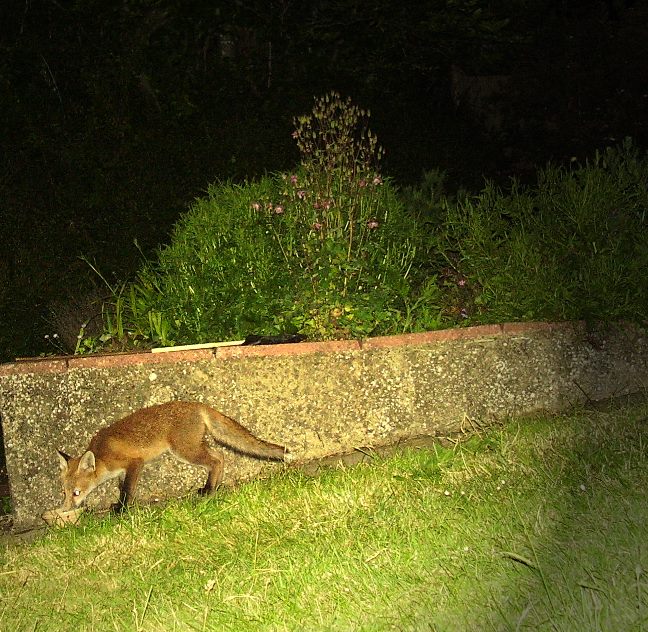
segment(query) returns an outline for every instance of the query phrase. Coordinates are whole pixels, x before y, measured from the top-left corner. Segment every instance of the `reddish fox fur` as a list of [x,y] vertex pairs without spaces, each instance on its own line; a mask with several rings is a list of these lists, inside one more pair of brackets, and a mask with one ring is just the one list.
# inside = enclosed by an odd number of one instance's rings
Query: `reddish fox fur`
[[202,493],[212,493],[221,481],[223,470],[223,453],[210,447],[206,441],[208,433],[218,443],[251,456],[274,460],[287,460],[288,453],[285,447],[259,439],[239,423],[207,405],[193,402],[174,401],[139,410],[101,430],[92,438],[86,451],[79,457],[73,458],[58,450],[65,499],[62,510],[71,510],[80,506],[90,492],[105,481],[124,474],[118,507],[123,508],[131,502],[143,466],[166,452],[170,452],[183,461],[206,468],[208,475]]

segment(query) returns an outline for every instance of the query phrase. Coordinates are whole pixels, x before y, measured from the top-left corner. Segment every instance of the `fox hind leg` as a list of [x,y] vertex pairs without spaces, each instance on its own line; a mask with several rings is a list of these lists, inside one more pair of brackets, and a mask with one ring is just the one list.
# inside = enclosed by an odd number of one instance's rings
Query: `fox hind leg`
[[193,448],[182,446],[181,450],[174,446],[174,454],[183,461],[202,467],[207,470],[208,474],[204,487],[199,492],[204,495],[211,494],[222,481],[224,462],[224,458],[221,452],[210,447],[203,441]]
[[205,446],[204,453],[200,458],[200,462],[194,462],[198,465],[201,465],[208,470],[208,475],[204,486],[200,491],[201,494],[206,495],[212,494],[222,481],[224,461],[223,454],[219,451],[214,450]]

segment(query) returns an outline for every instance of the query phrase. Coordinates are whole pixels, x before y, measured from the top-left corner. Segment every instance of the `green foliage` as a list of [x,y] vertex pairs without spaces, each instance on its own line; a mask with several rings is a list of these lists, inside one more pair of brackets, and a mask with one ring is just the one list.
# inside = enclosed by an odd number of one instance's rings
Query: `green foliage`
[[540,172],[536,186],[525,189],[515,182],[506,194],[490,183],[478,196],[463,195],[455,202],[446,202],[443,249],[454,275],[470,280],[466,283],[473,291],[473,304],[467,307],[469,315],[480,322],[498,322],[508,320],[599,319],[644,318],[648,308],[645,272],[648,268],[648,157],[639,153],[628,139],[622,146],[595,153],[593,160],[567,168],[550,165]]
[[271,206],[278,195],[276,179],[268,177],[245,185],[222,183],[209,186],[208,197],[199,199],[175,227],[170,245],[160,250],[156,259],[145,264],[127,290],[127,300],[115,304],[114,317],[125,321],[124,329],[160,345],[170,345],[182,342],[198,342],[236,337],[249,333],[269,333],[269,325],[285,290],[291,291],[288,274],[281,260],[281,254],[272,240],[266,218],[256,208],[258,201]]
[[437,226],[441,224],[445,215],[447,194],[446,189],[446,172],[439,170],[425,171],[421,182],[416,186],[406,186],[400,191],[400,196],[409,213],[426,225]]
[[[0,43],[0,227],[4,239],[0,268],[0,359],[52,351],[52,308],[62,303],[72,306],[96,287],[77,257],[83,252],[99,264],[110,280],[127,278],[137,269],[139,254],[132,245],[135,235],[149,254],[167,235],[179,212],[216,173],[220,179],[240,179],[286,168],[296,160],[288,133],[293,112],[333,85],[350,90],[378,114],[382,141],[391,148],[389,170],[402,181],[414,179],[423,165],[442,163],[465,180],[485,171],[508,169],[497,145],[476,143],[443,94],[450,60],[473,75],[514,72],[517,66],[544,86],[542,107],[538,107],[538,91],[531,82],[528,109],[512,118],[526,121],[527,133],[517,136],[514,153],[529,159],[563,151],[577,137],[582,148],[598,141],[602,122],[610,134],[641,124],[641,100],[600,80],[608,74],[603,69],[592,80],[598,94],[617,95],[618,99],[598,99],[594,121],[586,116],[587,104],[571,117],[560,108],[573,100],[566,68],[578,67],[551,50],[563,26],[572,34],[575,20],[601,14],[601,3],[580,1],[560,12],[556,21],[544,0],[443,0],[428,3],[375,1],[367,14],[358,2],[303,3],[231,2],[210,3],[133,0],[110,2],[27,3],[8,0],[0,5],[3,34]],[[545,140],[545,112],[554,112],[569,131],[559,146]],[[68,329],[77,330],[88,314],[69,310]],[[596,21],[600,28],[580,42],[598,42],[609,26]],[[75,349],[74,335],[59,337],[64,353]],[[611,69],[619,57],[605,53],[605,59]],[[540,143],[528,132],[543,129]],[[579,99],[588,87],[579,81]]]
[[101,341],[91,340],[84,348],[93,349],[104,344],[142,343],[168,345],[245,337],[249,334],[288,333],[300,332],[317,339],[367,336],[371,334],[431,328],[439,325],[438,292],[434,280],[422,278],[417,260],[417,222],[406,213],[394,189],[376,170],[382,152],[367,125],[368,114],[333,92],[316,101],[311,115],[298,118],[294,135],[303,158],[297,171],[269,176],[241,185],[220,182],[210,187],[206,198],[199,199],[174,228],[170,245],[160,250],[157,257],[143,266],[134,282],[113,292],[112,309],[106,313],[106,330]]
[[294,136],[302,157],[301,166],[297,173],[284,177],[283,201],[286,212],[280,214],[280,224],[272,230],[289,267],[299,266],[304,284],[303,293],[279,320],[282,329],[290,328],[319,337],[360,336],[397,330],[402,313],[406,310],[411,291],[412,270],[416,257],[415,233],[416,223],[408,217],[389,182],[384,182],[377,170],[382,151],[367,124],[369,115],[334,92],[316,101],[311,115],[298,117]]
[[648,306],[648,293],[642,280],[648,265],[646,210],[648,206],[648,161],[628,140],[620,147],[597,152],[591,161],[568,168],[549,165],[539,173],[536,186],[523,187],[515,180],[507,193],[489,182],[478,196],[461,191],[455,198],[446,195],[444,172],[428,172],[419,188],[409,187],[399,194],[377,171],[382,151],[368,125],[369,114],[333,92],[315,101],[311,114],[297,117],[293,134],[302,158],[298,169],[241,184],[215,183],[176,225],[170,244],[144,265],[133,282],[112,290],[112,306],[104,312],[106,331],[98,338],[80,336],[77,352],[92,351],[112,346],[167,345],[242,338],[250,334],[302,333],[314,339],[344,338],[433,329],[451,324],[519,320],[539,320],[643,318]]
[[406,189],[400,194],[376,170],[380,149],[366,125],[368,115],[333,93],[316,102],[312,115],[298,118],[294,135],[302,155],[301,165],[294,172],[274,175],[241,185],[221,183],[210,186],[208,197],[198,200],[176,226],[170,245],[143,266],[134,282],[113,290],[112,308],[105,312],[106,330],[100,338],[81,339],[78,352],[135,344],[164,345],[242,338],[249,334],[302,333],[314,339],[344,338],[434,329],[454,324],[523,320],[610,319],[643,319],[648,308],[648,291],[643,281],[648,264],[646,213],[648,206],[648,161],[628,140],[620,147],[598,152],[591,161],[566,168],[549,165],[539,173],[536,185],[525,188],[515,181],[506,193],[489,182],[478,196],[460,192],[455,199],[444,193],[444,173],[429,172],[420,187]]
[[0,496],[0,516],[10,514],[12,509],[11,496]]

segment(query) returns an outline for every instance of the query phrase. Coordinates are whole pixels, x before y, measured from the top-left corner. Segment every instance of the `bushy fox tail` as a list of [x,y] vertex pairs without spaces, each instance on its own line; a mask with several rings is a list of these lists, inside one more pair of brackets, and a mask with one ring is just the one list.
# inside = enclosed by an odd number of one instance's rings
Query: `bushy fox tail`
[[252,456],[275,460],[290,461],[290,455],[286,447],[265,441],[257,437],[235,420],[208,406],[203,406],[200,411],[201,418],[215,441],[239,452]]

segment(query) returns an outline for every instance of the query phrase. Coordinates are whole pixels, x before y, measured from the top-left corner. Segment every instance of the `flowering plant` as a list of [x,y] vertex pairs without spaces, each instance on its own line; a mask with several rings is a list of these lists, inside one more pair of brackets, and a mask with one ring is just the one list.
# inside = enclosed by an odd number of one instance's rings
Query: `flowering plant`
[[394,308],[392,297],[386,298],[393,289],[404,288],[415,251],[406,238],[396,249],[393,244],[400,239],[398,221],[402,211],[393,190],[380,174],[377,168],[383,152],[368,125],[369,114],[333,92],[317,100],[311,114],[296,117],[293,135],[301,154],[300,166],[293,173],[280,175],[282,186],[280,199],[270,203],[258,201],[253,206],[264,213],[269,230],[279,247],[287,265],[297,271],[301,280],[300,298],[277,318],[277,326],[284,329],[288,326],[321,337],[371,334]]

